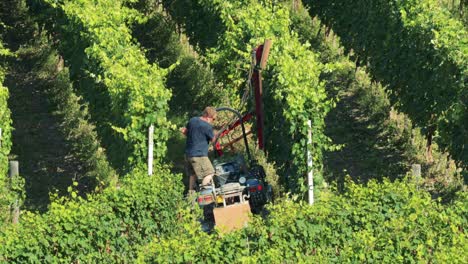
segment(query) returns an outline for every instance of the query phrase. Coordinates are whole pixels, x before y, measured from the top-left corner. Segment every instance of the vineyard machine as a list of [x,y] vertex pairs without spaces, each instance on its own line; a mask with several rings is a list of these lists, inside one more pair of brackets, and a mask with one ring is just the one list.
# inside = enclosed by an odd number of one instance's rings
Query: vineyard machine
[[[261,213],[265,205],[273,200],[273,193],[271,185],[266,180],[266,174],[264,169],[252,156],[249,148],[248,135],[252,131],[246,132],[245,123],[255,117],[258,149],[264,150],[264,117],[262,101],[262,80],[261,71],[265,68],[271,45],[271,40],[265,40],[264,44],[258,46],[252,53],[252,61],[246,93],[250,93],[253,89],[255,108],[243,115],[236,110],[228,107],[217,108],[218,113],[225,112],[233,114],[235,118],[221,129],[217,135],[213,145],[214,147],[215,159],[213,163],[215,168],[215,176],[211,188],[201,190],[197,198],[198,203],[204,210],[204,223],[216,224],[220,229],[227,231],[242,227],[247,223],[250,212],[256,214]],[[224,162],[219,162],[224,149],[241,140],[244,142],[247,161],[240,155]],[[219,140],[240,126],[242,135],[225,144],[221,145]],[[243,101],[247,98],[244,93]]]

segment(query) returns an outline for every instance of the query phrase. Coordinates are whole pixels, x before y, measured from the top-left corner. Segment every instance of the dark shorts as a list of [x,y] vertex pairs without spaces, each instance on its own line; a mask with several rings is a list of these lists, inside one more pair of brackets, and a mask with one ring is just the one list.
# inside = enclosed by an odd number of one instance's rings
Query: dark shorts
[[186,157],[186,169],[189,176],[194,175],[196,175],[199,180],[201,180],[205,177],[210,175],[214,175],[215,171],[213,166],[211,162],[208,157]]

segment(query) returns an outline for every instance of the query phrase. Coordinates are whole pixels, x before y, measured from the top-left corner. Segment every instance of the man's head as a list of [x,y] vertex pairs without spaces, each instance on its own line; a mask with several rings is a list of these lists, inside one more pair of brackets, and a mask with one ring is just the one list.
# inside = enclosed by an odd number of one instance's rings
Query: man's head
[[216,109],[213,107],[206,107],[204,110],[202,115],[205,119],[210,121],[211,124],[216,118],[217,114],[217,113]]

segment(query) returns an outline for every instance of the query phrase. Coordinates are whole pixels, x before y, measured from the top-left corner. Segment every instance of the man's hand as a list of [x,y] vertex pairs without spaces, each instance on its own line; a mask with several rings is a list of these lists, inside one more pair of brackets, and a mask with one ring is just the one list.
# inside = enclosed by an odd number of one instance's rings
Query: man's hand
[[183,127],[179,128],[179,130],[182,134],[186,135],[187,133],[187,128],[186,127]]
[[213,132],[214,135],[212,139],[211,140],[212,143],[214,143],[218,135],[219,131],[217,130],[213,130],[214,134]]

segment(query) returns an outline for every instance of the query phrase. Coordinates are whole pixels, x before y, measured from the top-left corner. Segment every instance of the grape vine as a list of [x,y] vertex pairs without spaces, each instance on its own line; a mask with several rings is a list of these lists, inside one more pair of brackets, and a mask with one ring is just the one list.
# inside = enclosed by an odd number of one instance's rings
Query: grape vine
[[[337,144],[343,144],[341,150],[330,152],[326,152],[324,160],[326,174],[342,183],[346,174],[362,183],[371,178],[380,179],[385,176],[393,179],[406,176],[412,164],[417,163],[422,165],[423,169],[425,186],[432,191],[433,196],[450,194],[454,188],[458,188],[462,182],[456,172],[456,167],[445,153],[441,153],[437,147],[433,149],[434,162],[430,163],[424,158],[425,140],[418,128],[414,128],[411,122],[407,116],[391,108],[390,102],[384,88],[381,84],[372,80],[365,67],[356,68],[354,63],[347,55],[343,54],[343,47],[338,36],[326,28],[318,18],[312,18],[306,8],[297,0],[286,0],[282,3],[290,8],[292,23],[291,29],[297,32],[302,41],[311,43],[311,49],[320,54],[320,60],[324,63],[327,70],[322,73],[321,78],[327,80],[326,88],[329,93],[337,96],[337,107],[327,115],[326,124],[326,134]],[[433,188],[436,181],[438,188]]]
[[[1,131],[0,138],[0,204],[0,211],[2,215],[0,218],[0,226],[6,218],[8,214],[7,209],[10,201],[9,192],[7,189],[8,157],[12,144],[11,138],[12,128],[12,122],[10,109],[8,107],[9,90],[2,85],[5,77],[6,71],[3,61],[5,57],[11,55],[10,51],[4,47],[0,38],[0,127]],[[1,20],[0,25],[1,27]]]
[[[0,64],[0,126],[1,130],[0,143],[0,181],[3,180],[7,173],[8,169],[8,155],[10,151],[11,145],[11,138],[12,126],[11,128],[12,121],[10,115],[11,115],[10,111],[8,107],[8,102],[9,93],[7,88],[2,85],[6,74],[6,69]],[[5,56],[9,56],[11,54],[8,49],[4,48],[3,44],[0,41],[0,60],[2,60]]]
[[[155,124],[154,138],[155,142],[154,156],[159,161],[163,158],[166,150],[165,142],[168,137],[169,123],[166,118],[166,113],[168,109],[167,103],[171,95],[170,91],[164,87],[164,79],[167,71],[149,63],[138,46],[133,43],[130,30],[126,25],[126,21],[141,19],[135,11],[124,6],[124,1],[101,0],[97,1],[63,1],[45,0],[57,11],[60,31],[62,35],[60,42],[66,61],[79,62],[79,64],[71,63],[71,75],[77,77],[76,72],[86,73],[87,80],[74,79],[79,82],[79,89],[90,90],[89,86],[93,88],[96,98],[86,97],[96,105],[96,114],[102,116],[95,118],[105,121],[97,126],[106,132],[101,134],[109,143],[108,155],[113,157],[114,165],[126,171],[145,161],[147,150],[147,129],[150,124]],[[110,105],[102,106],[106,100]]]
[[320,0],[318,1],[303,1],[309,5],[311,15],[316,15],[339,35],[343,44],[348,51],[352,50],[358,64],[367,65],[373,76],[387,86],[393,104],[400,110],[409,115],[414,123],[424,129],[430,148],[432,137],[456,159],[459,165],[466,168],[468,164],[468,152],[466,146],[468,135],[468,91],[466,86],[468,73],[468,33],[460,22],[451,18],[449,12],[439,7],[435,0],[410,1],[359,1],[351,2]]
[[187,36],[177,34],[177,25],[170,17],[162,12],[161,6],[152,7],[147,1],[146,6],[131,6],[136,9],[145,16],[146,21],[133,25],[133,35],[141,46],[144,48],[146,56],[151,63],[158,63],[159,66],[165,68],[174,65],[172,69],[167,76],[166,83],[166,87],[171,90],[173,96],[169,104],[171,114],[180,117],[188,113],[193,113],[195,109],[202,109],[208,105],[221,105],[221,101],[226,97],[225,92],[215,80],[213,72],[208,65],[204,62],[204,58],[199,54],[194,53],[189,45],[185,40]]

